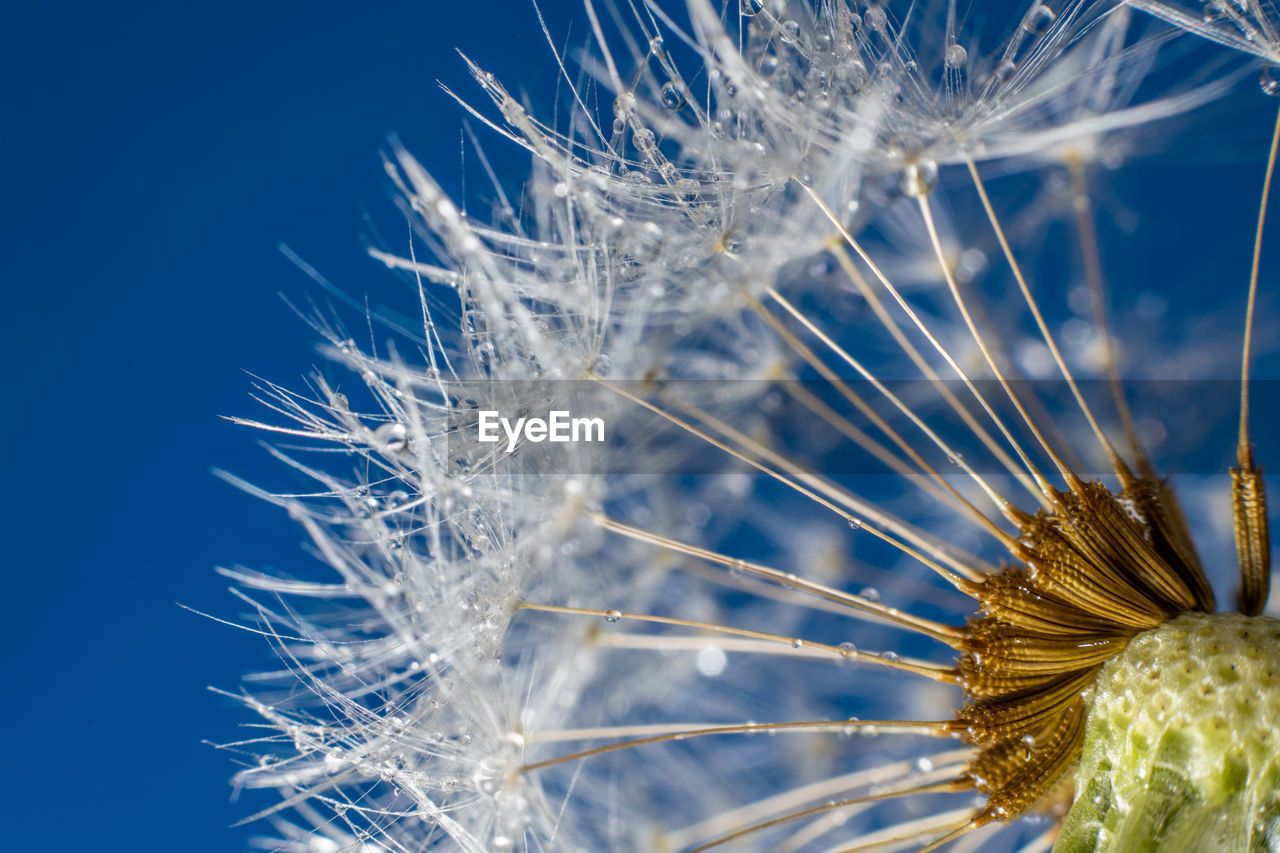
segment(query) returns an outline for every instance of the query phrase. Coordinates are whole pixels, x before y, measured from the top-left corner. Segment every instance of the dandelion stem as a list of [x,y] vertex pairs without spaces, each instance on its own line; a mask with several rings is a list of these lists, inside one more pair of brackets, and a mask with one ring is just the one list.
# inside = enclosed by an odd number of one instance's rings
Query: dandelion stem
[[[808,185],[800,183],[805,192],[810,196],[837,229],[848,244],[869,268],[917,328],[928,340],[965,385],[1009,444],[1023,460],[1025,465],[1030,465],[1016,441],[973,382],[943,345],[924,323],[852,235],[822,198]],[[1038,482],[1040,489],[1039,501],[1045,509],[1053,509],[1051,488],[1047,482]],[[1029,468],[1035,477],[1034,468]]]
[[897,344],[921,372],[934,386],[946,402],[968,428],[996,458],[1005,469],[1034,497],[1040,499],[1041,495],[1035,484],[972,414],[951,391],[902,331],[900,326],[885,308],[883,303],[853,262],[842,240],[833,242],[839,238],[833,238],[831,249],[842,268],[854,283],[860,293]]
[[754,723],[718,726],[638,739],[607,745],[521,766],[517,772],[524,774],[547,767],[621,750],[662,742],[682,741],[694,738],[718,735],[789,731],[842,732],[851,729],[863,729],[940,737],[956,737],[949,721],[847,720],[843,721],[806,721],[758,724]]
[[1138,436],[1131,410],[1126,399],[1120,379],[1117,354],[1106,305],[1107,295],[1102,270],[1098,239],[1088,189],[1084,161],[1076,156],[1069,161],[1072,190],[1072,203],[1085,266],[1086,279],[1089,290],[1091,311],[1097,333],[1103,349],[1103,360],[1113,401],[1139,472],[1144,478],[1155,479],[1155,472]]
[[[927,195],[919,195],[917,201],[933,248],[949,290],[964,322],[988,366],[1034,436],[1065,478],[1070,479],[1070,470],[1040,431],[1013,390],[978,329],[956,283],[950,265],[947,261],[941,245]],[[1001,424],[1001,431],[1047,495],[1052,493],[1047,481],[1007,430]]]
[[[974,809],[966,808],[920,818],[906,823],[894,825],[877,832],[866,835],[857,845],[836,848],[830,853],[859,853],[917,838],[923,835],[945,831],[949,833],[962,829],[967,830],[976,818]],[[936,843],[917,849],[917,853],[936,847]],[[954,836],[943,836],[944,842]]]
[[1249,399],[1248,390],[1252,335],[1263,236],[1270,189],[1272,183],[1280,140],[1280,111],[1278,111],[1271,141],[1258,214],[1252,258],[1243,343],[1241,378],[1241,392],[1238,455],[1238,464],[1243,468],[1252,468],[1252,457],[1248,429],[1248,411]]
[[520,602],[515,609],[560,614],[596,616],[612,620],[627,620],[694,628],[721,634],[764,640],[796,648],[808,647],[819,650],[838,660],[855,660],[923,676],[944,683],[957,683],[958,669],[915,660],[883,657],[878,654],[804,640],[800,638],[677,618],[626,612]]
[[864,525],[861,519],[781,473],[733,448],[686,421],[626,390],[593,374],[592,378],[634,403],[654,413],[769,476],[829,510],[845,520],[920,562],[941,576],[958,589],[964,591],[971,589],[971,581],[962,575],[943,566],[891,535],[868,525]]
[[[993,489],[910,408],[895,395],[869,370],[819,328],[775,289],[769,286],[765,292],[788,313],[843,360],[857,371],[937,445],[950,459],[955,459],[962,468],[1008,516],[1010,511],[1009,503]],[[844,396],[856,405],[883,431],[926,473],[945,489],[993,535],[1006,546],[1012,546],[1012,538],[961,495],[931,466],[856,395],[851,390]],[[831,382],[841,388],[847,387],[806,347],[765,312],[763,316],[775,330]]]
[[851,608],[867,612],[955,647],[966,636],[963,629],[908,614],[867,599],[837,590],[825,585],[744,560],[730,557],[719,553],[681,542],[619,522],[602,515],[592,514],[592,518],[605,529],[636,540],[645,542],[701,559],[818,596]]
[[[949,551],[944,545],[913,526],[890,514],[775,451],[695,406],[678,399],[667,397],[672,406],[698,419],[718,432],[796,479],[851,510],[860,514],[863,520],[882,526],[911,543],[927,550],[967,579],[981,581],[985,575],[969,565],[972,560],[967,554],[958,557]],[[998,532],[997,528],[978,511],[966,503],[976,516]],[[949,484],[938,477],[939,482],[949,488]]]
[[953,779],[885,791],[879,793],[835,801],[800,811],[788,814],[746,827],[689,850],[688,853],[700,853],[750,834],[789,822],[851,806],[871,803],[918,794],[937,793],[953,793],[972,789],[974,785],[972,779],[962,776]]
[[[1042,336],[1081,410],[1106,453],[1109,461],[1123,485],[1128,486],[1133,483],[1133,476],[1104,433],[1083,396],[1055,341],[1033,296],[997,216],[976,166],[972,158],[966,158],[966,164],[987,216],[1021,292],[1033,316]],[[1068,483],[1074,490],[1079,481],[1075,474],[1058,463]],[[1057,456],[1049,451],[1057,462]]]
[[1261,469],[1255,467],[1248,429],[1249,380],[1252,334],[1265,219],[1280,141],[1280,112],[1278,112],[1269,152],[1259,208],[1251,268],[1242,356],[1240,418],[1236,468],[1231,469],[1234,528],[1241,581],[1238,606],[1247,615],[1257,615],[1261,613],[1269,596],[1270,576],[1270,541],[1264,483]]
[[[913,760],[883,765],[846,774],[806,785],[741,806],[668,834],[662,839],[668,849],[682,849],[689,844],[712,838],[737,826],[742,822],[766,814],[773,814],[808,803],[827,800],[833,796],[864,785],[884,784],[886,779],[902,778],[915,769],[917,763]],[[929,758],[939,765],[935,772],[947,774],[962,770],[972,756],[972,751],[966,748],[931,754]]]

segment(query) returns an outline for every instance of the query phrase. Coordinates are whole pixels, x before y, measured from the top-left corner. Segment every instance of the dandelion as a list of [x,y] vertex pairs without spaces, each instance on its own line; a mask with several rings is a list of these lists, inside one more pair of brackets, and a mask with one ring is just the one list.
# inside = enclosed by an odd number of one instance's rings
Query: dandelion
[[[594,45],[578,65],[554,52],[570,105],[563,120],[542,120],[475,59],[466,60],[488,103],[463,107],[533,161],[520,210],[493,181],[494,221],[468,216],[409,153],[394,146],[385,165],[415,231],[411,245],[371,251],[403,280],[415,323],[374,316],[361,346],[335,315],[314,317],[333,363],[304,395],[264,382],[258,395],[273,417],[240,420],[281,437],[276,455],[312,485],[293,495],[254,490],[298,522],[327,577],[307,580],[227,569],[283,667],[254,677],[241,698],[264,722],[237,783],[280,796],[249,818],[270,821],[269,850],[773,850],[1280,850],[1276,749],[1280,623],[1263,614],[1271,579],[1265,495],[1248,430],[1249,370],[1263,228],[1260,215],[1248,297],[1237,465],[1225,509],[1240,555],[1239,613],[1220,613],[1187,513],[1147,447],[1155,442],[1123,385],[1125,323],[1113,320],[1092,198],[1093,166],[1152,126],[1224,95],[1230,74],[1193,87],[1159,84],[1160,49],[1122,5],[1034,2],[1006,21],[968,23],[953,2],[934,7],[742,0],[724,9],[689,0],[684,19],[666,3],[586,12]],[[1051,237],[1056,194],[1068,199],[1069,240]],[[1037,249],[1082,269],[1063,277],[1035,259]],[[571,433],[598,420],[601,441]]]

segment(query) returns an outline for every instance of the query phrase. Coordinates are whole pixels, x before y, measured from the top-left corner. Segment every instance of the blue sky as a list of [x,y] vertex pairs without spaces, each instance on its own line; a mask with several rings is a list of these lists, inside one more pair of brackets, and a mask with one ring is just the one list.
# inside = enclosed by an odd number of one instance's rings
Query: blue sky
[[[231,827],[250,807],[231,802],[232,756],[205,745],[253,736],[236,725],[250,716],[206,687],[236,688],[241,673],[274,663],[264,641],[181,610],[179,602],[232,619],[240,611],[213,567],[241,562],[261,568],[297,564],[300,535],[280,514],[213,477],[215,466],[253,478],[274,470],[251,433],[218,417],[256,414],[248,371],[297,388],[318,361],[314,334],[282,300],[321,296],[277,248],[283,242],[357,299],[381,285],[379,268],[363,252],[364,215],[395,228],[398,219],[377,157],[392,131],[456,193],[463,114],[435,82],[478,96],[453,48],[461,47],[516,90],[550,91],[555,74],[529,4],[519,0],[328,3],[268,3],[9,4],[0,14],[0,61],[3,65],[3,271],[3,480],[9,688],[0,713],[8,733],[0,780],[0,806],[6,850],[241,850],[255,829]],[[576,0],[550,0],[542,5],[552,19],[581,18]],[[1237,158],[1255,170],[1263,152],[1251,147]]]
[[250,432],[219,419],[224,414],[258,415],[247,370],[297,388],[318,359],[314,333],[281,301],[319,295],[276,248],[285,242],[350,294],[374,289],[380,271],[364,254],[362,215],[398,223],[377,155],[392,131],[447,180],[459,161],[461,112],[436,84],[437,78],[473,95],[458,46],[512,79],[535,82],[547,69],[544,41],[529,39],[534,12],[525,3],[90,3],[7,4],[0,14],[0,60],[3,64],[3,292],[4,482],[5,578],[10,669],[2,711],[7,744],[0,780],[0,812],[7,850],[242,850],[253,828],[229,828],[249,809],[230,802],[231,757],[200,742],[237,740],[249,715],[206,690],[207,684],[235,690],[241,672],[272,665],[263,641],[183,611],[176,601],[232,618],[239,612],[215,565],[287,566],[299,559],[299,535],[284,517],[212,476],[214,466],[250,476],[273,470]]

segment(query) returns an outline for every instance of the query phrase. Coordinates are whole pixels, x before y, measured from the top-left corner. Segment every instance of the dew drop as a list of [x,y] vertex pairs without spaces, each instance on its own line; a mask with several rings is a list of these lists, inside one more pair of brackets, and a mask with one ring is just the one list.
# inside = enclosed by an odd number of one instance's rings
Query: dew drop
[[797,649],[801,648],[804,644],[802,640],[798,638],[793,638],[791,641],[791,646],[793,649]]
[[926,195],[936,187],[938,180],[938,166],[933,160],[921,160],[904,166],[900,174],[900,179],[902,192],[909,197],[918,198]]
[[670,110],[675,111],[683,108],[686,104],[686,100],[680,88],[673,82],[667,82],[661,87],[660,99],[664,107]]
[[638,150],[645,152],[652,151],[656,145],[656,139],[654,133],[647,128],[640,128],[633,133],[633,142]]
[[612,127],[613,134],[620,134],[624,133],[627,127],[627,122],[625,118],[618,117],[613,120]]
[[610,610],[605,613],[605,620],[610,623],[616,623],[620,621],[621,617],[620,611],[614,610]]
[[400,452],[408,446],[407,428],[402,424],[394,422],[385,424],[376,429],[374,433],[375,440],[384,452]]
[[887,27],[887,15],[884,9],[879,6],[869,6],[864,14],[863,19],[866,25],[871,29],[878,32],[884,31]]
[[843,658],[848,659],[855,657],[857,653],[857,649],[854,643],[850,642],[841,642],[838,647]]
[[828,33],[819,33],[813,36],[813,48],[816,53],[826,53],[831,51],[833,46],[833,41],[832,36]]
[[1008,81],[1014,74],[1016,70],[1016,66],[1014,62],[1006,59],[999,63],[994,70],[993,75],[996,82],[1002,83]]
[[878,602],[881,597],[878,589],[871,587],[866,587],[858,594],[863,598],[871,602]]
[[920,757],[915,761],[915,766],[918,771],[922,773],[927,773],[933,770],[934,766],[931,760],[926,757]]
[[636,103],[636,98],[633,92],[628,91],[620,94],[615,98],[613,109],[615,117],[624,117],[635,109]]
[[900,659],[899,655],[895,652],[886,650],[880,653],[880,657],[887,662],[898,662]]
[[944,61],[947,67],[954,69],[960,69],[964,67],[967,61],[967,50],[962,46],[958,44],[952,44],[946,50],[944,56]]
[[863,525],[863,520],[856,518],[851,518],[848,520],[848,524],[851,529],[856,531],[861,529]]
[[739,5],[740,13],[744,16],[750,17],[756,15],[762,7],[762,0],[740,0]]
[[1027,13],[1021,23],[1022,29],[1032,34],[1038,34],[1044,31],[1055,19],[1055,14],[1049,6],[1043,3],[1036,3]]
[[1259,78],[1259,83],[1262,93],[1269,96],[1275,96],[1280,95],[1280,67],[1274,66],[1268,66],[1261,71]]
[[800,28],[798,22],[791,20],[787,20],[781,24],[779,32],[779,37],[782,42],[786,44],[794,44],[799,40]]
[[507,853],[514,850],[514,843],[512,839],[506,836],[498,835],[492,839],[490,847],[491,853]]

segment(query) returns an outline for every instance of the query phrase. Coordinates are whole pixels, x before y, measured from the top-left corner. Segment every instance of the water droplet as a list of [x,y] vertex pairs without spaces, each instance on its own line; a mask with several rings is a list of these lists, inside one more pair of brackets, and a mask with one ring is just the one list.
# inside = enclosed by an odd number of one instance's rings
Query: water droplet
[[664,107],[673,111],[681,109],[686,105],[686,100],[680,88],[673,82],[667,82],[662,86],[660,96],[661,101]]
[[841,642],[838,647],[843,658],[850,659],[857,655],[857,649],[854,643],[850,642]]
[[760,61],[758,69],[761,75],[766,77],[773,76],[777,71],[779,63],[776,55],[771,53],[763,56]]
[[798,638],[793,638],[791,641],[791,646],[793,649],[797,649],[801,648],[804,644],[802,640]]
[[624,133],[627,127],[627,121],[623,118],[619,117],[614,119],[612,125],[612,130],[614,134],[620,134]]
[[628,91],[620,94],[615,98],[613,109],[615,117],[624,117],[632,111],[633,111],[636,105],[636,98],[633,92]]
[[938,179],[938,166],[933,160],[921,160],[904,167],[900,174],[901,187],[904,194],[910,197],[921,197],[928,194],[936,187]]
[[514,850],[514,843],[512,839],[506,836],[497,835],[491,840],[490,850],[494,853],[507,853]]
[[610,623],[616,623],[620,621],[621,617],[620,611],[614,610],[610,610],[605,613],[605,620]]
[[348,399],[344,394],[335,392],[330,396],[330,405],[335,409],[345,412],[349,411],[349,403]]
[[887,28],[887,15],[884,9],[879,6],[869,6],[864,14],[863,19],[866,25],[874,31],[881,32]]
[[915,761],[915,766],[918,771],[922,773],[927,773],[933,770],[934,766],[930,759],[926,757],[920,757]]
[[825,32],[814,35],[813,40],[813,48],[816,53],[826,53],[831,51],[833,46],[833,40],[830,34]]
[[381,425],[374,433],[374,437],[380,448],[385,452],[399,452],[407,448],[408,444],[407,428],[402,424],[395,422]]
[[996,82],[1003,83],[1010,79],[1014,74],[1016,70],[1016,64],[1011,60],[1006,59],[998,64],[993,73],[994,78]]
[[898,662],[900,659],[899,655],[895,652],[886,650],[880,653],[880,657],[887,662]]
[[1046,4],[1038,3],[1026,12],[1021,24],[1023,30],[1032,34],[1038,34],[1044,31],[1055,19],[1054,11]]
[[863,521],[861,519],[853,518],[848,519],[848,524],[851,529],[856,531],[861,529],[863,525]]
[[878,589],[871,587],[866,587],[859,593],[861,597],[871,602],[878,602],[881,597]]
[[640,128],[633,133],[633,142],[636,148],[643,152],[648,152],[653,150],[656,145],[656,139],[654,133],[647,128]]
[[1269,96],[1275,96],[1280,95],[1280,67],[1274,66],[1269,66],[1262,70],[1259,77],[1259,83],[1262,93]]
[[762,0],[740,0],[739,5],[740,13],[744,16],[750,17],[756,15],[762,7]]
[[962,46],[958,44],[952,44],[946,50],[944,56],[944,61],[947,67],[954,69],[959,69],[964,67],[967,61],[967,50]]
[[779,37],[782,42],[786,44],[794,44],[799,40],[800,28],[798,22],[791,20],[787,20],[781,24],[779,32]]

